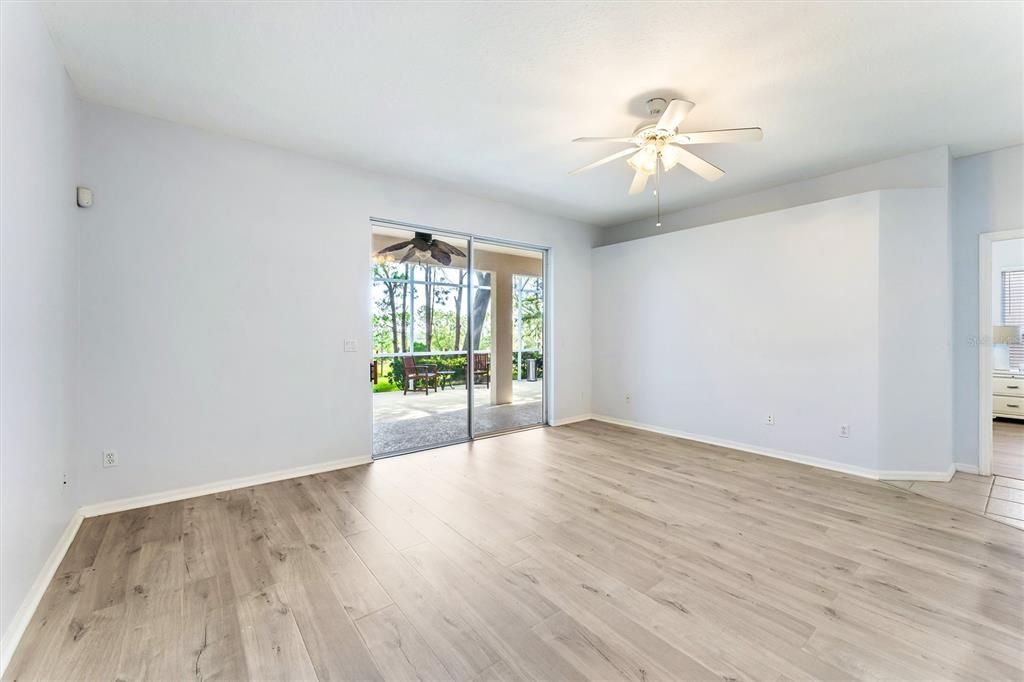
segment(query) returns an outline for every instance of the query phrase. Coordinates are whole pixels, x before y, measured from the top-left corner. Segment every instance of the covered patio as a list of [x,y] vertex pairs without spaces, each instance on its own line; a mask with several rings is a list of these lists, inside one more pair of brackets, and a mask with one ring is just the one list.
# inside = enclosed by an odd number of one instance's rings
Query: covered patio
[[[404,394],[400,391],[373,394],[374,424],[374,454],[381,454],[430,446],[462,439],[468,437],[467,414],[467,391],[464,384],[442,390]],[[476,385],[474,393],[474,429],[477,435],[535,424],[543,423],[542,381],[512,381],[512,401],[504,404],[491,404],[491,391],[484,385]]]

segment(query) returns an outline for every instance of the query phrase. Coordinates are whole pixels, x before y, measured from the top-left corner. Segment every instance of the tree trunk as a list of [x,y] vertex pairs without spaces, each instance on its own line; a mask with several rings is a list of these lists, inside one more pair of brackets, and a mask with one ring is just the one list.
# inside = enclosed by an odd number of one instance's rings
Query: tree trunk
[[432,318],[433,312],[433,289],[431,284],[432,278],[432,268],[425,266],[425,288],[424,317],[426,330],[425,331],[425,341],[426,351],[432,351],[433,320]]
[[457,289],[455,311],[456,309],[454,343],[453,348],[458,350],[461,346],[461,311],[463,296],[466,270],[460,270],[459,277],[459,286]]
[[393,282],[387,282],[386,285],[388,293],[391,318],[392,344],[392,352],[396,354],[399,352],[398,348],[398,329],[396,305],[396,284]]
[[[468,335],[466,341],[466,350],[469,350],[471,340],[475,351],[479,349],[484,320],[489,304],[492,290],[488,289],[477,288],[474,292],[473,303],[473,317],[472,334]],[[488,272],[479,272],[478,282],[482,286],[489,286],[491,282],[491,274]]]
[[408,348],[407,343],[407,302],[410,273],[410,266],[406,263],[405,270],[405,280],[402,285],[402,315],[401,338],[401,352],[407,352]]

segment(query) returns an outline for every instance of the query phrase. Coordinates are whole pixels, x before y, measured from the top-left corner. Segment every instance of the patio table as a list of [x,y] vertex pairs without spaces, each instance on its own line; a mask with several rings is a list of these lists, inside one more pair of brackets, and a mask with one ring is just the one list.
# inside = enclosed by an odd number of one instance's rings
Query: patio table
[[435,373],[438,375],[438,385],[442,390],[448,387],[452,387],[452,379],[455,374],[455,370],[440,370]]

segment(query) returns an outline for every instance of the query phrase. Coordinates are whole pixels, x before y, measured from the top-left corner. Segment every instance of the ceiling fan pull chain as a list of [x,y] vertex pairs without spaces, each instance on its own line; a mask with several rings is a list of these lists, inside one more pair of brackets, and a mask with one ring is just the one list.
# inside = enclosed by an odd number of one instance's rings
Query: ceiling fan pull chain
[[655,190],[657,213],[656,227],[661,227],[660,195],[660,178],[661,172],[660,165],[656,163],[656,186]]

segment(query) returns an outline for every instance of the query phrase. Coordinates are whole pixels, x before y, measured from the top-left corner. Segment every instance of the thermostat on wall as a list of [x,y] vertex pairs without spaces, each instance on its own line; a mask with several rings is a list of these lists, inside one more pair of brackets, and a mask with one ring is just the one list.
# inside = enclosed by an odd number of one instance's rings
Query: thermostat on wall
[[92,190],[86,187],[77,187],[77,205],[84,208],[92,206],[93,197]]

